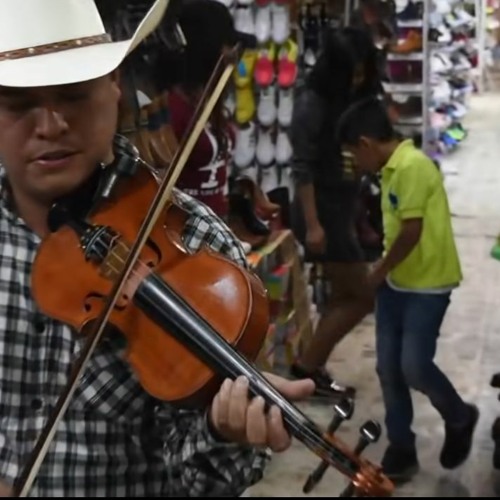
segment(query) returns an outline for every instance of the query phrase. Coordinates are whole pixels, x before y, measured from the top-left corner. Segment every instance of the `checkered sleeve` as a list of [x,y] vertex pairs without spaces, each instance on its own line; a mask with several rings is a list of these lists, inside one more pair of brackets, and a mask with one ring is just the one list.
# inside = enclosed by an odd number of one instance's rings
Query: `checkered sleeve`
[[14,449],[15,449],[5,433],[0,432],[0,482],[8,486],[12,486],[19,472],[19,466],[18,457]]
[[256,483],[262,478],[264,469],[271,456],[268,450],[228,443],[220,441],[210,433],[206,413],[185,411],[171,413],[168,418],[175,419],[163,428],[168,429],[165,438],[165,459],[169,466],[171,482],[169,494],[173,496],[196,497],[240,496],[246,489]]
[[234,235],[223,220],[214,213],[210,208],[184,193],[176,190],[176,197],[181,206],[190,213],[184,229],[184,243],[191,251],[196,251],[205,244],[212,250],[220,253],[244,267],[248,269],[249,267],[244,251],[240,242]]

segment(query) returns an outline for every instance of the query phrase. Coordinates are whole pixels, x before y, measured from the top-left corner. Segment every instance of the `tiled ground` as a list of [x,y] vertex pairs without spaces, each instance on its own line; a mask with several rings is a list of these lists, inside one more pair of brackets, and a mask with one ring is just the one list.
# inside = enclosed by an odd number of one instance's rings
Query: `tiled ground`
[[[493,469],[491,457],[493,446],[490,436],[492,422],[500,412],[500,403],[497,399],[497,392],[489,386],[490,376],[500,369],[500,263],[489,257],[489,252],[500,225],[500,95],[489,95],[473,98],[471,113],[466,124],[470,129],[470,136],[443,166],[448,173],[447,179],[457,238],[465,275],[463,286],[456,292],[443,329],[437,360],[466,398],[477,403],[482,411],[476,434],[473,452],[468,462],[456,471],[446,472],[439,466],[438,457],[443,437],[443,427],[440,418],[424,397],[415,394],[415,429],[419,436],[418,446],[422,468],[418,477],[411,483],[395,492],[395,496],[435,496],[439,497],[496,496],[500,493],[500,473]],[[355,414],[352,420],[341,429],[339,436],[353,446],[357,440],[358,428],[366,419],[373,418],[383,421],[380,391],[375,374],[373,321],[370,317],[340,345],[332,357],[330,367],[343,382],[355,385],[358,389]],[[263,481],[247,492],[252,496],[305,496],[302,492],[302,484],[319,460],[300,443],[296,441],[290,451],[275,457]],[[329,470],[313,493],[321,497],[338,496],[346,483],[344,478],[334,470]],[[304,410],[320,424],[327,425],[331,415],[331,408],[307,403],[303,405]],[[365,456],[378,463],[386,443],[383,437],[380,442],[367,450]]]

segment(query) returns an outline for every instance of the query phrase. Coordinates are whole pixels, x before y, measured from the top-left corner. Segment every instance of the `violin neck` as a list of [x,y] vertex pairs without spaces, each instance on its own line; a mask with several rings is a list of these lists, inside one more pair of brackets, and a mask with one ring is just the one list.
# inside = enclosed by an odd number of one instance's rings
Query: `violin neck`
[[349,477],[353,477],[359,472],[359,465],[349,456],[325,440],[322,433],[315,423],[279,393],[249,361],[239,353],[221,336],[185,301],[180,297],[156,274],[149,274],[139,286],[134,296],[134,302],[149,318],[171,334],[180,342],[186,346],[217,373],[234,380],[239,376],[245,376],[249,381],[249,389],[252,395],[263,397],[268,408],[274,404],[280,408],[285,424],[292,435],[325,460]]

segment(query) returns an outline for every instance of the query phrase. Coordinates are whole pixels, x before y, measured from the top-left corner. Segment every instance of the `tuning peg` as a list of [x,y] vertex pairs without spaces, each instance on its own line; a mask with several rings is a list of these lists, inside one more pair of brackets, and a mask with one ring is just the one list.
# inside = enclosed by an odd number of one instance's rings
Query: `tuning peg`
[[[380,438],[382,431],[381,427],[379,423],[373,420],[369,420],[363,424],[360,428],[360,437],[354,452],[355,455],[358,456],[364,451],[369,444],[376,443]],[[355,487],[353,483],[350,483],[345,489],[338,497],[352,497],[355,492]]]
[[[334,416],[328,427],[328,434],[332,434],[335,433],[342,423],[347,420],[351,419],[354,412],[354,400],[347,398],[342,400],[334,405]],[[309,476],[303,487],[303,493],[309,493],[314,487],[321,480],[329,465],[327,461],[322,461],[319,465]]]

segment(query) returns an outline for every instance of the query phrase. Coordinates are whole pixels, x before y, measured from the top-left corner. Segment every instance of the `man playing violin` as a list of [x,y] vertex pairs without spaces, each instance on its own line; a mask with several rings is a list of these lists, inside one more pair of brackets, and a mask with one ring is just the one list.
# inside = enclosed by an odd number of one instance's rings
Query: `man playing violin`
[[[123,138],[116,136],[118,103],[120,98],[119,75],[116,70],[125,56],[158,25],[168,1],[158,0],[145,18],[133,41],[114,43],[107,39],[93,0],[1,0],[0,5],[0,156],[1,160],[0,225],[0,463],[1,495],[9,497],[70,375],[72,363],[84,343],[69,327],[41,314],[30,290],[30,275],[39,244],[49,231],[47,217],[54,200],[78,191],[100,166],[135,161],[133,149]],[[140,385],[111,336],[96,349],[52,441],[29,494],[39,496],[237,496],[260,479],[272,453],[286,450],[291,442],[277,407],[264,413],[264,401],[259,397],[249,400],[246,379],[226,380],[209,408],[202,411],[180,411],[152,398]],[[205,205],[177,191],[175,200],[190,214],[183,237],[188,248],[195,251],[203,244],[245,266],[245,257],[239,243],[225,226]],[[309,397],[314,388],[311,380],[288,381],[268,374],[268,378],[283,395],[293,400]]]

